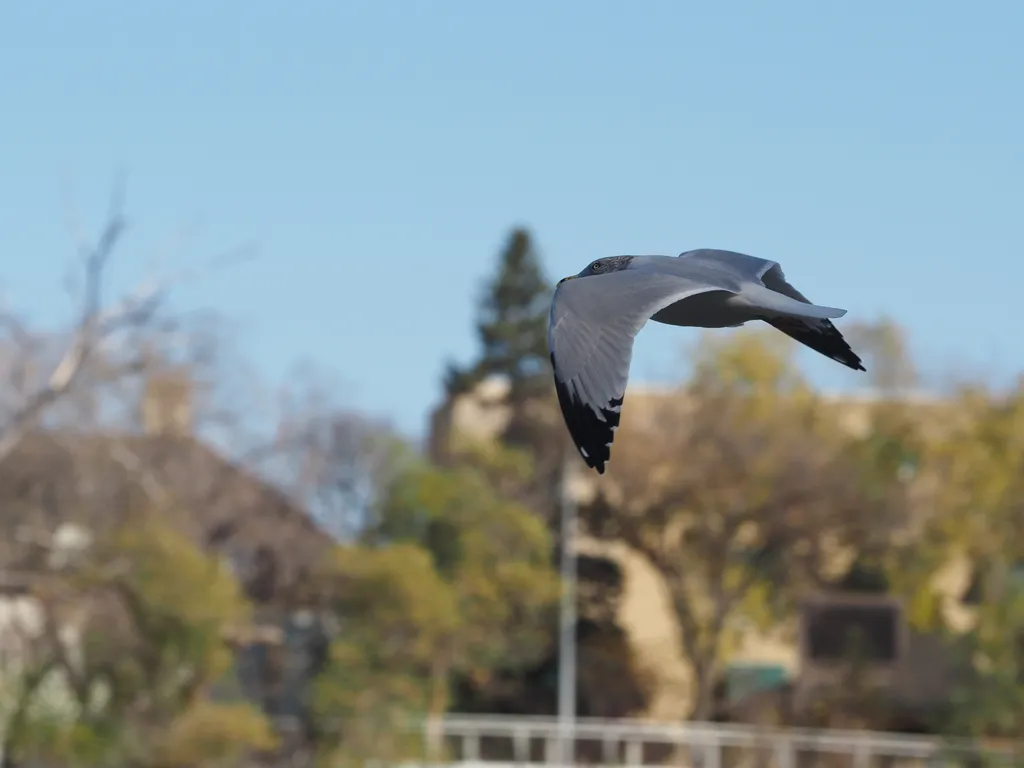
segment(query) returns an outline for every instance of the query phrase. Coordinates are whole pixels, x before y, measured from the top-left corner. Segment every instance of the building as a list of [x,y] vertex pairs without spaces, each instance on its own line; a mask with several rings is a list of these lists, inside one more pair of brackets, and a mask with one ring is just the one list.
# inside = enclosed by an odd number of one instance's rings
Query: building
[[[172,527],[230,566],[254,607],[254,625],[237,628],[228,639],[237,650],[237,693],[259,703],[270,715],[301,715],[301,692],[326,644],[311,605],[310,579],[317,564],[333,547],[334,542],[303,509],[280,490],[221,455],[195,434],[192,422],[192,390],[188,378],[174,371],[151,379],[139,405],[139,430],[121,433],[106,433],[42,430],[29,434],[0,466],[0,519],[6,535],[0,538],[0,652],[5,670],[11,670],[43,620],[36,594],[51,574],[68,564],[100,532],[122,522],[140,506],[159,509],[162,496],[174,494],[173,514],[166,516]],[[72,637],[84,620],[81,607],[70,606],[61,629]]]
[[[783,691],[798,706],[808,701],[827,683],[835,683],[834,663],[819,653],[817,616],[851,613],[850,626],[872,613],[892,636],[890,657],[875,663],[877,681],[898,688],[909,707],[948,691],[949,677],[945,670],[931,676],[932,686],[913,692],[921,663],[942,666],[941,651],[933,639],[909,632],[901,607],[887,598],[858,598],[840,591],[809,596],[798,616],[764,632],[752,625],[739,627],[742,640],[727,661],[724,698],[739,701],[759,692]],[[693,701],[692,669],[683,654],[669,592],[659,572],[643,556],[622,543],[585,538],[577,544],[581,552],[613,559],[623,571],[625,585],[618,618],[642,667],[652,675],[656,683],[646,716],[660,720],[675,720],[687,716]],[[504,394],[503,382],[497,379],[484,382],[477,390],[439,408],[432,418],[432,435],[458,433],[484,438],[500,432],[508,416],[497,406]],[[954,558],[936,578],[935,587],[943,596],[943,609],[949,626],[967,628],[971,610],[960,600],[970,580],[969,563]],[[677,390],[632,386],[626,397],[629,420],[635,424],[659,418],[663,402],[681,397]],[[864,394],[832,397],[846,429],[857,435],[870,431],[872,410],[884,401]],[[571,485],[578,500],[585,501],[593,495],[596,476],[580,467]],[[945,409],[942,400],[922,395],[911,395],[911,399],[923,417]],[[835,551],[832,577],[838,578],[852,566],[846,552]],[[926,419],[926,423],[940,428],[948,419]],[[778,709],[776,700],[767,709]]]

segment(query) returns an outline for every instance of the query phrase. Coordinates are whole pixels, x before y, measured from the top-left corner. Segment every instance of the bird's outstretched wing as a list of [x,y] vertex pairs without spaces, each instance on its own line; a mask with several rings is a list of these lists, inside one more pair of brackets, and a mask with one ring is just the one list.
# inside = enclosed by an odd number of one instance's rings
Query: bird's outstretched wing
[[628,269],[617,272],[567,280],[558,286],[552,301],[549,330],[549,345],[558,399],[570,435],[587,465],[603,474],[620,417],[631,361],[634,338],[654,313],[678,301],[697,294],[719,291],[735,294],[739,288],[729,280],[709,283],[651,269]]
[[717,270],[724,270],[736,279],[755,282],[760,281],[769,270],[778,269],[778,263],[773,261],[764,259],[733,251],[704,248],[680,253],[677,258],[681,261],[689,265],[697,264]]

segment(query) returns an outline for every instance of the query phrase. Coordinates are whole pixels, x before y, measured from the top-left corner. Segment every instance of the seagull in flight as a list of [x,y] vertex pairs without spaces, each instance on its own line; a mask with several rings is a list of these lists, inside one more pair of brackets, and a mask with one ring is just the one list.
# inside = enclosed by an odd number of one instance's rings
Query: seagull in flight
[[847,310],[813,304],[787,281],[778,262],[726,250],[699,249],[672,256],[615,256],[595,260],[576,275],[560,280],[553,295],[549,323],[549,347],[558,399],[569,433],[587,465],[603,475],[618,424],[628,378],[635,336],[649,320],[669,325],[708,328],[738,327],[749,321],[761,320],[816,351],[852,369],[865,371],[862,362],[830,320],[844,316]]

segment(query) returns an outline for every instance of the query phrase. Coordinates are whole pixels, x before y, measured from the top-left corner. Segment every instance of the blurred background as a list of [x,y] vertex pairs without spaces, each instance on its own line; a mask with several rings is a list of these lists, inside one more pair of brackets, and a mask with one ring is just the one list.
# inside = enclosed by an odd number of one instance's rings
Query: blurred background
[[[98,0],[78,5],[9,4],[0,13],[0,766],[410,766],[453,762],[667,765],[738,768],[1008,762],[1024,729],[1024,353],[1015,321],[1024,268],[1019,251],[1024,169],[1024,5],[950,2],[581,2],[500,4],[447,2],[142,4]],[[704,333],[652,324],[639,335],[610,471],[600,478],[574,457],[552,387],[546,335],[552,284],[602,255],[675,253],[700,247],[730,248],[776,261],[813,301],[850,310],[839,326],[869,369],[855,374],[763,327]]]

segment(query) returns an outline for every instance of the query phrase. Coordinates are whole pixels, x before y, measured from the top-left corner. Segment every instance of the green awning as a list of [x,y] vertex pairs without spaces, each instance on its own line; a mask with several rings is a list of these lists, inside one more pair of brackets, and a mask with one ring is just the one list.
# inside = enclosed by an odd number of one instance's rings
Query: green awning
[[725,676],[726,698],[729,703],[735,703],[753,694],[778,689],[785,686],[789,681],[789,673],[783,665],[733,664],[726,669]]

